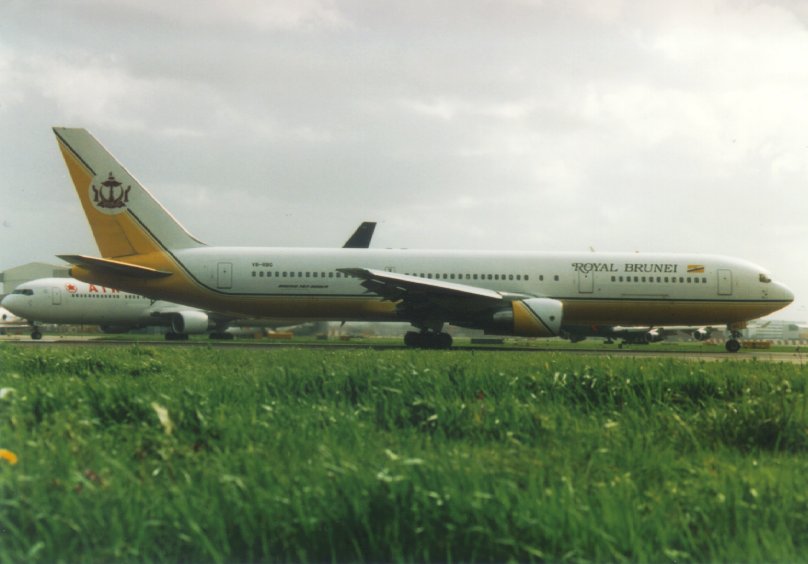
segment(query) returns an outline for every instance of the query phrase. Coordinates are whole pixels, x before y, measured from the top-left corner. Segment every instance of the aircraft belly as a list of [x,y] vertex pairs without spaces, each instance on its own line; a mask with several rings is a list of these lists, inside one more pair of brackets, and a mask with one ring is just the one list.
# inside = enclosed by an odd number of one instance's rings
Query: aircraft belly
[[385,321],[396,320],[395,304],[375,297],[318,297],[300,296],[298,297],[264,297],[259,299],[253,298],[229,298],[221,305],[232,311],[237,311],[248,316],[259,317],[271,317],[336,320],[352,320]]
[[777,309],[777,305],[770,302],[701,301],[633,300],[564,300],[564,325],[672,325],[683,324],[692,325],[733,323],[761,317]]

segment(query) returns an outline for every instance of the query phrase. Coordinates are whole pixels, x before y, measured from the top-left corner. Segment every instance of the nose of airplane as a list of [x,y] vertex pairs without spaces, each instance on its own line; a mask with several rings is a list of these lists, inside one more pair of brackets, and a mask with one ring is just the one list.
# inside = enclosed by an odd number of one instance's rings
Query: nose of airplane
[[790,303],[794,301],[795,297],[793,292],[786,286],[782,284],[778,283],[778,288],[779,288],[784,300]]
[[783,296],[787,301],[788,299],[789,303],[794,301],[794,292],[792,292],[790,288],[781,284],[783,288]]
[[12,313],[16,315],[21,315],[21,309],[24,309],[25,304],[22,299],[22,296],[15,294],[7,294],[0,302],[0,306],[6,309]]

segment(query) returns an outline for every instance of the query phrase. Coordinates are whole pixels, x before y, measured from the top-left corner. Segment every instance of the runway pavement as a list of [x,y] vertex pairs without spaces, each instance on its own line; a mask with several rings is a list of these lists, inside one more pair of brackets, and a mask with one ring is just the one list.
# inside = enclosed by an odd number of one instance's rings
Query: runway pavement
[[[461,342],[446,353],[454,351],[495,352],[509,352],[523,354],[567,353],[583,356],[609,356],[617,358],[636,358],[640,359],[665,358],[712,362],[720,361],[737,362],[781,362],[799,364],[808,364],[808,350],[804,351],[798,348],[788,352],[759,349],[744,349],[735,354],[714,350],[708,351],[693,347],[689,350],[674,350],[657,348],[654,344],[640,348],[619,348],[614,345],[588,346],[579,348],[571,347],[534,346],[514,344],[494,345],[474,345]],[[321,341],[254,339],[241,339],[226,341],[195,339],[184,341],[149,340],[136,338],[126,339],[111,339],[101,336],[72,335],[68,336],[46,335],[36,342],[26,335],[0,335],[0,343],[28,347],[69,346],[89,347],[142,346],[167,347],[203,347],[271,350],[282,348],[340,349],[405,350],[403,345],[383,341],[375,343],[373,339],[361,339],[350,341]]]

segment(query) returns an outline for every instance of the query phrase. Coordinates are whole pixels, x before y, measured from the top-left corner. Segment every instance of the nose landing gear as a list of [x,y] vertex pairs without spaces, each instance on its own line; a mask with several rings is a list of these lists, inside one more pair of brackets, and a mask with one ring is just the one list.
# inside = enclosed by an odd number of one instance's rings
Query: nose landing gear
[[725,348],[728,352],[732,353],[736,353],[742,348],[740,341],[738,340],[741,336],[741,333],[739,331],[730,329],[730,334],[731,338],[725,343]]

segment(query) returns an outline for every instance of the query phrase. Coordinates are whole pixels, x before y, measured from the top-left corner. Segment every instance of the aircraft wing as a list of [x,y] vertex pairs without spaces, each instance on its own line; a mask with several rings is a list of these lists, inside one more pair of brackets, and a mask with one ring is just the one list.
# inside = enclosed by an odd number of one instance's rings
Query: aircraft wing
[[360,268],[340,268],[340,272],[363,280],[362,286],[386,299],[393,301],[404,299],[411,294],[426,294],[503,301],[505,294],[493,290],[455,283],[432,279],[428,279],[392,272]]
[[470,319],[484,312],[490,312],[509,307],[511,302],[533,296],[504,293],[464,284],[433,279],[429,279],[392,272],[362,268],[343,268],[338,270],[345,274],[362,280],[361,285],[386,300],[398,302],[397,308],[402,318],[410,320],[431,320],[437,322],[462,319]]

